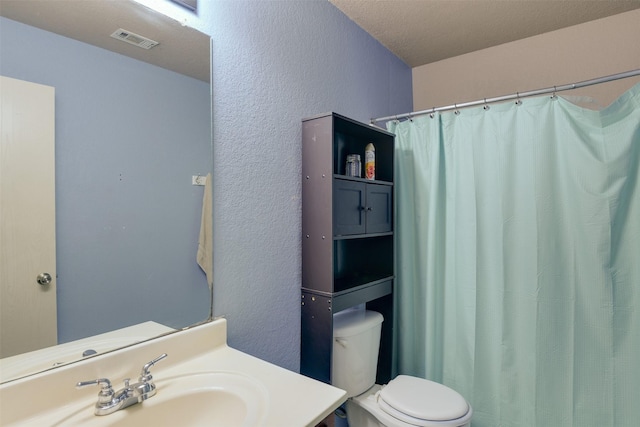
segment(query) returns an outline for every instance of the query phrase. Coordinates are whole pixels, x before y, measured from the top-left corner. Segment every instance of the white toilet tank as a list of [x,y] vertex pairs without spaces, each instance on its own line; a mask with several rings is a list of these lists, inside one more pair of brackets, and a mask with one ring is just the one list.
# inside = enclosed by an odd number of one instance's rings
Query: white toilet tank
[[356,396],[364,392],[375,384],[378,357],[383,316],[377,312],[359,309],[350,309],[334,314],[333,319],[333,336],[332,375],[332,385],[347,391],[347,397]]

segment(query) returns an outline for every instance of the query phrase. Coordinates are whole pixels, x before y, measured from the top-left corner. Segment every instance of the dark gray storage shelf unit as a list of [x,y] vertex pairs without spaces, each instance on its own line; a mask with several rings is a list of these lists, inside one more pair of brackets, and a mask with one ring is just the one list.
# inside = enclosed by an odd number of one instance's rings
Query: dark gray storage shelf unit
[[[393,221],[394,135],[381,129],[361,123],[335,113],[329,113],[302,120],[302,242],[301,373],[330,384],[333,335],[333,314],[356,305],[366,303],[367,308],[381,313],[384,317],[378,366],[378,383],[386,383],[391,379],[393,318],[394,248]],[[345,176],[347,154],[360,154],[364,172],[364,151],[368,143],[374,143],[376,156],[376,180]]]

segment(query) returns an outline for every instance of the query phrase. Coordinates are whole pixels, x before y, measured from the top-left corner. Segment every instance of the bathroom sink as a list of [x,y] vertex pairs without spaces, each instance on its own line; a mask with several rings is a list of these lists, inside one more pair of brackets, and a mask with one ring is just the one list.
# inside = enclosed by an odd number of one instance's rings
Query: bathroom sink
[[[0,384],[0,425],[10,427],[54,426],[59,427],[199,426],[242,427],[269,426],[316,426],[346,400],[345,391],[259,359],[230,347],[226,343],[227,321],[222,317],[205,324],[92,357],[51,370]],[[90,382],[94,379],[108,378],[116,391],[123,387],[125,378],[130,377],[132,382],[137,382],[141,364],[168,353],[167,360],[152,368],[153,380],[156,386],[156,394],[148,399],[108,415],[98,416],[94,413],[100,387],[92,384],[77,390],[77,382]]]
[[242,374],[233,372],[203,372],[169,377],[157,381],[157,394],[144,402],[106,416],[94,416],[92,404],[77,410],[70,416],[60,420],[53,426],[113,426],[124,427],[146,425],[176,425],[185,426],[216,425],[228,427],[237,427],[262,425],[266,417],[269,403],[269,396],[265,387],[258,381]]

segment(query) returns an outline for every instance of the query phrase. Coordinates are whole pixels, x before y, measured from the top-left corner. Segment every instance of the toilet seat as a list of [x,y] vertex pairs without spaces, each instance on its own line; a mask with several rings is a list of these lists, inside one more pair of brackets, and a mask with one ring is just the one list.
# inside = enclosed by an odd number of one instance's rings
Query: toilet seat
[[391,381],[376,394],[376,399],[380,408],[389,415],[403,422],[417,426],[433,426],[441,423],[449,425],[452,420],[460,420],[470,418],[470,406],[462,396],[455,391],[441,384],[424,379],[404,375],[400,375]]

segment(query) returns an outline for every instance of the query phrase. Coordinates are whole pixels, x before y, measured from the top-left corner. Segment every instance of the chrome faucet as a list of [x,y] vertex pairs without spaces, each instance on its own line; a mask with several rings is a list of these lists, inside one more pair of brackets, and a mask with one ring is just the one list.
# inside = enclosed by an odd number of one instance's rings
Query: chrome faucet
[[98,416],[107,415],[141,402],[155,395],[157,391],[152,376],[149,371],[151,367],[161,360],[167,357],[166,352],[155,359],[149,362],[143,366],[138,382],[130,384],[130,378],[124,379],[124,387],[115,393],[110,382],[107,378],[101,378],[89,381],[77,382],[76,388],[81,388],[91,385],[99,385],[101,386],[94,412]]

